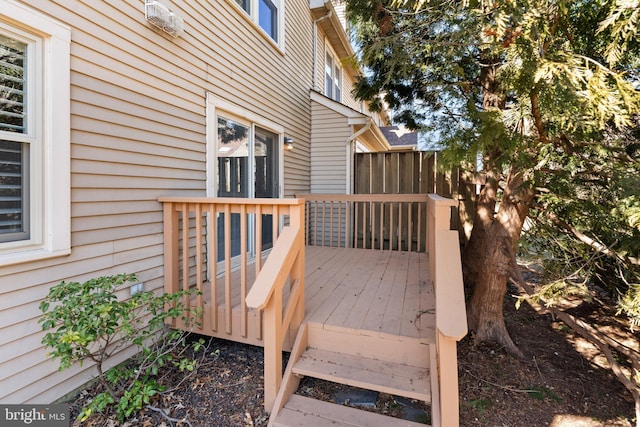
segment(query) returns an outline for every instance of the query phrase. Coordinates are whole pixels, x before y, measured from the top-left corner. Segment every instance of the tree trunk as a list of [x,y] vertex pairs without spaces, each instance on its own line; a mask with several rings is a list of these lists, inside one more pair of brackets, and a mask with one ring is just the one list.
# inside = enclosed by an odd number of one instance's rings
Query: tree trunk
[[[521,357],[521,352],[513,342],[505,326],[503,315],[503,304],[509,278],[511,274],[511,254],[517,244],[533,195],[532,191],[521,189],[524,179],[522,172],[513,170],[507,175],[503,193],[498,205],[499,184],[501,181],[502,169],[498,160],[503,154],[498,139],[502,137],[498,131],[495,146],[485,153],[484,166],[487,173],[487,182],[481,193],[478,201],[471,235],[464,252],[463,263],[463,270],[466,287],[472,289],[472,295],[467,307],[468,326],[475,334],[476,341],[494,341],[505,347],[508,352]],[[481,66],[482,104],[484,112],[499,111],[505,109],[505,97],[501,90],[498,78],[500,58],[493,58],[488,50],[481,54],[480,62]],[[499,206],[497,214],[495,207]]]
[[488,181],[477,207],[470,243],[465,249],[463,262],[465,266],[465,281],[472,289],[472,296],[468,304],[467,312],[469,329],[475,332],[476,341],[493,341],[505,347],[508,352],[517,356],[523,355],[513,342],[505,326],[503,314],[503,303],[507,288],[507,282],[511,275],[511,254],[516,246],[533,197],[533,192],[521,188],[523,181],[522,174],[516,172],[508,176],[498,212],[489,211],[489,207],[494,206],[497,186],[495,178]]
[[494,219],[498,186],[497,178],[493,175],[491,167],[487,173],[486,183],[481,191],[476,203],[476,210],[474,215],[472,231],[469,240],[465,246],[463,257],[463,270],[465,286],[468,290],[472,290],[474,286],[482,263],[474,262],[483,252],[482,246],[484,243],[486,234],[490,232],[489,230]]

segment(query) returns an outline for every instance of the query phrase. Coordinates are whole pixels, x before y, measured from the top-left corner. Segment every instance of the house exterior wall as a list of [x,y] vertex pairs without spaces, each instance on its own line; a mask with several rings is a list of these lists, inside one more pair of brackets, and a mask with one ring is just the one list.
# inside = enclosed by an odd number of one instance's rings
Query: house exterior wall
[[344,0],[334,0],[333,2],[333,6],[338,16],[340,21],[347,32],[348,33],[349,24],[348,23],[346,16],[346,1]]
[[348,125],[348,118],[341,114],[318,103],[312,101],[312,133],[313,137],[311,147],[311,193],[330,193],[343,194],[347,193],[347,140],[352,134],[351,126]]
[[[354,89],[357,81],[360,75],[360,70],[352,68],[350,65],[354,59],[350,57],[340,57],[337,53],[340,49],[332,45],[329,38],[323,29],[324,25],[318,25],[315,51],[316,55],[315,79],[313,83],[313,88],[320,93],[325,93],[325,74],[326,56],[327,52],[334,56],[340,61],[342,68],[342,94],[340,102],[354,110],[372,117],[375,122],[379,127],[386,126],[390,124],[387,112],[373,113],[368,109],[368,103],[357,99],[354,94]],[[335,12],[339,19],[344,32],[348,26],[346,19],[346,2],[340,0],[332,2]]]
[[336,48],[332,46],[327,36],[319,26],[318,31],[318,35],[316,43],[316,52],[317,56],[316,61],[316,79],[314,87],[318,92],[325,93],[325,75],[326,55],[328,51],[333,56],[337,56],[337,60],[341,61],[342,75],[342,96],[340,101],[344,104],[357,111],[361,111],[361,102],[356,100],[352,93],[357,76],[353,74],[352,70],[346,66],[346,62],[352,60],[352,58],[345,58],[339,57],[336,53]]
[[[283,51],[243,15],[232,0],[175,0],[163,2],[184,19],[186,31],[175,40],[145,22],[143,1],[116,0],[93,2],[73,2],[30,0],[20,2],[71,27],[71,252],[69,256],[0,267],[0,403],[49,403],[87,382],[94,373],[90,365],[57,372],[57,362],[49,361],[41,344],[43,334],[38,323],[40,302],[59,281],[84,281],[94,277],[126,272],[137,274],[147,290],[157,290],[163,287],[163,240],[162,207],[157,198],[163,195],[204,196],[206,180],[206,96],[207,92],[282,126],[295,141],[295,150],[284,153],[285,197],[310,190],[311,120],[309,92],[312,82],[312,28],[308,2],[301,0],[286,0]],[[132,353],[126,349],[114,363]]]
[[313,89],[324,94],[325,88],[325,72],[326,50],[326,46],[327,42],[324,33],[321,29],[317,28],[315,44],[315,51],[316,57],[314,62],[315,64],[315,78],[312,85]]

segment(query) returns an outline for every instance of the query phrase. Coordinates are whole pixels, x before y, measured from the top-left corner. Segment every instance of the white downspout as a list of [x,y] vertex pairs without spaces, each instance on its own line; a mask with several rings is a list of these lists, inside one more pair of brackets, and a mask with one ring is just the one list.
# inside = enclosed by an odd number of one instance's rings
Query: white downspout
[[317,64],[318,60],[317,55],[317,40],[318,36],[317,31],[317,23],[332,16],[332,12],[330,9],[325,15],[318,18],[313,21],[313,72],[312,74],[313,78],[312,85],[312,89],[316,90],[317,78]]
[[354,160],[353,155],[355,151],[354,147],[355,141],[359,136],[370,129],[372,123],[372,119],[370,117],[366,117],[366,121],[364,126],[360,129],[348,137],[346,143],[347,159],[346,166],[347,164],[346,183],[346,194],[352,194],[352,172]]

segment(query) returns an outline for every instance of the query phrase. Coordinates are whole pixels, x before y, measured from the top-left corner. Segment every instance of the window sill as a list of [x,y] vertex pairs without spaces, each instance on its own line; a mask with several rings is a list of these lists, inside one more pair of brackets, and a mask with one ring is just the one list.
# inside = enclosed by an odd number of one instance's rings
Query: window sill
[[71,255],[71,249],[52,250],[38,249],[32,249],[34,250],[14,251],[15,252],[0,253],[0,267],[2,267],[31,262]]

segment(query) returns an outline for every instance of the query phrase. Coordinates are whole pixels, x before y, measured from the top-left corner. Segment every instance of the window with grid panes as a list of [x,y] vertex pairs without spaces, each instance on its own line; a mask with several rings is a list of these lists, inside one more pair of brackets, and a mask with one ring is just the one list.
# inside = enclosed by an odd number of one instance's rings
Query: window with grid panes
[[70,252],[70,56],[71,33],[70,28],[20,2],[0,0],[0,266],[8,265],[64,255]]
[[28,89],[26,80],[25,63],[28,44],[0,33],[0,130],[3,134],[0,138],[0,242],[29,239],[29,183],[28,176],[25,172],[29,170],[29,145],[33,142],[33,138],[29,138],[27,130],[27,93]]

